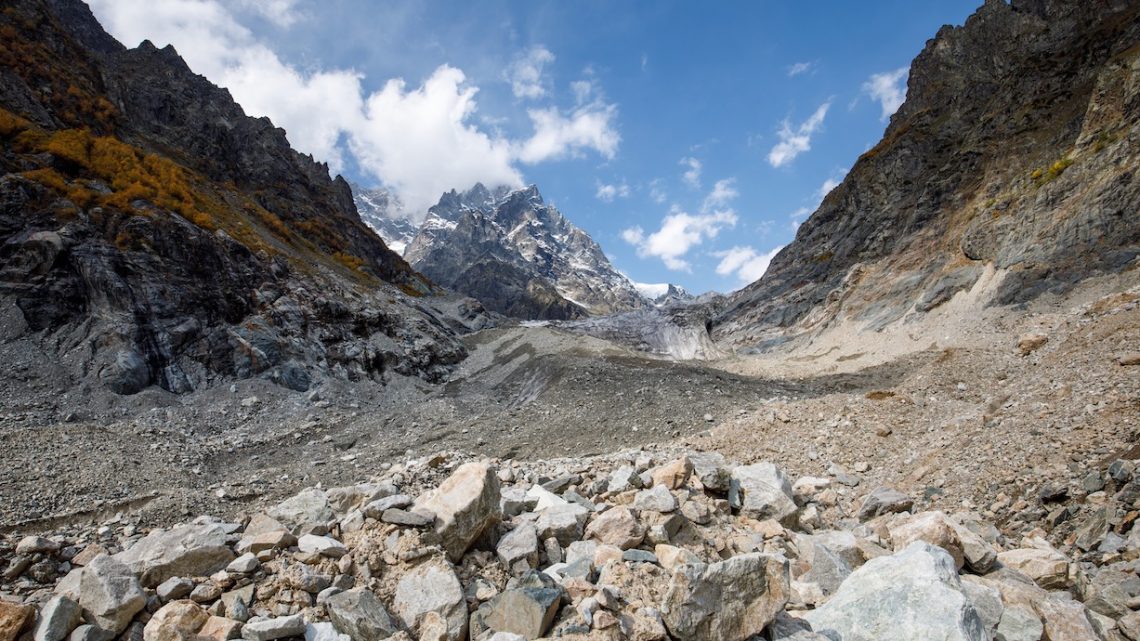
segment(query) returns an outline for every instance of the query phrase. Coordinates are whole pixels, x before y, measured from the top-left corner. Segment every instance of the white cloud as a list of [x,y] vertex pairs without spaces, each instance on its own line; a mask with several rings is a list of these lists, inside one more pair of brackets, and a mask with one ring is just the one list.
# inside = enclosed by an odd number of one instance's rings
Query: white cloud
[[297,22],[301,16],[296,7],[299,0],[238,0],[238,5],[255,12],[279,27],[286,28]]
[[682,177],[685,183],[696,189],[701,187],[701,180],[702,164],[700,160],[692,157],[684,157],[679,162],[680,165],[687,168]]
[[872,75],[862,86],[862,91],[881,104],[881,120],[887,120],[904,102],[906,94],[906,82],[909,71],[907,67],[903,67],[896,70]]
[[469,122],[476,108],[474,99],[477,89],[466,85],[463,71],[446,65],[440,67],[417,89],[408,90],[403,79],[390,80],[366,101],[362,122],[351,131],[350,147],[362,166],[396,190],[410,212],[424,211],[438,200],[441,193],[456,186],[472,185],[477,180],[490,184],[522,185],[522,178],[512,165],[512,150],[509,141],[488,136]]
[[771,261],[783,247],[778,247],[766,253],[760,254],[753,248],[749,246],[735,246],[727,250],[713,253],[721,260],[716,269],[717,274],[724,276],[735,274],[742,283],[750,283],[759,279],[767,270]]
[[805,121],[793,129],[789,121],[785,120],[781,125],[781,129],[777,132],[780,142],[772,148],[768,155],[768,162],[774,167],[780,167],[790,162],[800,154],[810,150],[811,137],[817,132],[822,125],[831,103],[830,99],[824,103]]
[[815,62],[799,62],[789,66],[787,69],[787,73],[788,77],[793,77],[813,71],[815,66]]
[[580,105],[586,103],[594,90],[594,85],[592,81],[588,80],[577,80],[570,83],[571,90],[575,97],[575,103]]
[[721,207],[732,201],[739,195],[738,191],[734,188],[735,178],[721,179],[715,183],[713,189],[706,197],[702,204],[701,209],[702,213],[706,213],[714,208]]
[[734,226],[738,219],[732,210],[699,215],[693,215],[675,208],[662,220],[660,229],[648,235],[639,226],[623,230],[622,235],[623,240],[637,248],[638,255],[644,258],[651,256],[659,257],[668,269],[690,271],[690,264],[684,258],[689,250],[705,241],[716,237],[723,228]]
[[584,150],[592,149],[607,159],[612,159],[615,155],[621,139],[614,125],[617,113],[616,105],[596,102],[575,109],[567,117],[556,107],[527,110],[535,130],[532,137],[516,147],[515,155],[522,162],[532,164],[554,159],[581,155]]
[[665,203],[667,199],[667,195],[664,189],[665,180],[659,178],[655,178],[649,183],[650,189],[650,196],[653,201],[659,204]]
[[543,46],[538,45],[521,54],[510,64],[505,72],[505,77],[511,85],[514,96],[518,98],[533,99],[541,98],[547,95],[547,83],[543,76],[543,69],[545,65],[555,60],[555,55]]
[[[570,113],[551,107],[528,110],[534,130],[529,138],[514,139],[501,132],[496,119],[477,112],[477,91],[459,68],[441,65],[418,88],[401,78],[388,80],[378,92],[365,93],[362,76],[352,69],[301,69],[286,63],[237,20],[234,11],[254,10],[283,27],[298,19],[297,0],[236,0],[231,5],[219,0],[91,0],[92,10],[110,33],[131,47],[148,38],[160,47],[173,43],[192,69],[229,90],[248,115],[267,116],[286,131],[289,141],[297,149],[328,163],[334,174],[343,171],[349,153],[361,169],[395,190],[410,212],[423,213],[447,189],[468,187],[475,183],[522,185],[519,165],[582,155],[591,150],[610,160],[615,155],[621,139],[616,127],[617,106],[606,103],[591,76],[588,95],[572,88],[581,99]],[[524,96],[543,96],[549,91],[541,70],[554,56],[542,46],[528,50],[512,79],[512,89]]]
[[611,202],[616,198],[628,198],[630,194],[630,187],[623,181],[620,185],[616,184],[604,184],[599,181],[597,185],[596,197],[603,202]]

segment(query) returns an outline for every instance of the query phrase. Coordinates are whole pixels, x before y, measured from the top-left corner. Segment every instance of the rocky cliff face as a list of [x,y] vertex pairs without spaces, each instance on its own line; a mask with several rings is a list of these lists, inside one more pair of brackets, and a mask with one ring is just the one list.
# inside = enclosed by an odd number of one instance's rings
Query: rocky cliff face
[[916,59],[911,68],[907,100],[892,119],[881,142],[860,157],[848,175],[798,231],[796,240],[778,255],[763,278],[740,292],[716,322],[715,336],[740,347],[761,345],[786,333],[817,329],[846,318],[877,328],[933,309],[987,277],[981,300],[989,304],[1019,304],[1047,292],[1061,292],[1089,276],[1136,268],[1140,244],[1140,175],[1140,46],[1140,6],[1136,2],[1060,0],[989,0],[961,28],[944,27]]
[[440,284],[480,300],[490,310],[520,318],[535,319],[568,319],[640,309],[648,304],[629,281],[614,269],[596,242],[568,221],[555,207],[545,204],[536,187],[513,191],[502,188],[492,191],[479,184],[465,193],[449,192],[431,209],[416,236],[404,253],[407,260],[418,270]]
[[358,218],[348,185],[341,179],[330,180],[326,166],[295,152],[268,119],[248,118],[226,92],[193,73],[172,48],[158,49],[148,43],[127,50],[106,34],[79,0],[22,0],[9,4],[0,17],[0,309],[6,356],[40,363],[23,378],[46,389],[84,384],[128,395],[155,384],[170,392],[184,392],[232,378],[264,376],[301,391],[321,376],[382,379],[391,372],[439,380],[465,353],[446,320],[418,300],[433,289]]

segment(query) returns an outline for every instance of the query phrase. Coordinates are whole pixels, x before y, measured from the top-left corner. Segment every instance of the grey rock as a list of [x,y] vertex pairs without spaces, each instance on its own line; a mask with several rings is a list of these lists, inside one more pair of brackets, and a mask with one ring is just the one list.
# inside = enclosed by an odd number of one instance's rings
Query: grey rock
[[694,473],[706,490],[716,493],[727,492],[731,481],[731,473],[723,455],[713,452],[702,452],[698,453],[691,453],[687,456],[693,465]]
[[337,559],[348,553],[347,547],[339,541],[331,537],[325,536],[318,536],[310,534],[306,534],[298,538],[298,547],[301,552],[314,553],[331,558]]
[[181,576],[205,576],[224,568],[235,558],[227,542],[227,532],[220,523],[203,523],[178,526],[167,531],[155,530],[123,552],[114,557],[139,576],[142,584],[147,587],[155,587],[169,578]]
[[393,605],[394,611],[408,629],[423,636],[428,629],[432,630],[432,638],[441,638],[447,641],[459,641],[465,638],[468,624],[468,614],[463,588],[453,568],[444,562],[435,561],[421,564],[403,576],[397,583]]
[[555,538],[561,545],[566,546],[582,538],[585,524],[589,514],[587,510],[581,506],[574,504],[557,505],[541,510],[535,524],[538,536],[542,539]]
[[238,557],[228,564],[226,568],[226,572],[239,573],[252,573],[261,565],[255,554],[247,552]]
[[732,469],[729,493],[729,502],[743,514],[759,520],[774,519],[786,524],[791,523],[798,509],[794,501],[791,483],[787,476],[772,463],[764,462],[746,466],[739,466]]
[[306,628],[304,620],[301,614],[249,621],[242,626],[242,638],[252,641],[271,641],[282,638],[300,636],[304,635]]
[[921,541],[916,541],[899,553],[870,560],[846,579],[835,594],[822,606],[804,615],[816,632],[828,636],[837,636],[845,641],[886,641],[936,638],[945,640],[984,641],[988,639],[981,619],[964,592],[958,577],[954,560],[946,551]]
[[82,622],[82,612],[78,603],[66,597],[60,596],[53,596],[42,608],[33,635],[34,641],[62,641]]
[[383,522],[409,527],[424,528],[432,525],[435,520],[433,516],[418,512],[405,510],[398,508],[388,508],[381,514],[380,519]]
[[1005,608],[1002,614],[995,636],[995,641],[1040,641],[1044,634],[1044,626],[1039,616],[1028,608],[1014,606]]
[[537,639],[544,636],[551,625],[558,611],[562,595],[561,590],[555,587],[524,587],[506,590],[480,606],[471,617],[472,635],[480,634],[485,630],[517,634],[527,639]]
[[654,553],[645,550],[635,549],[624,550],[622,557],[622,561],[629,563],[649,563],[656,564],[658,563],[658,559]]
[[93,560],[83,569],[80,581],[78,602],[83,611],[84,620],[105,630],[117,634],[123,631],[138,612],[142,610],[146,603],[146,595],[135,576],[127,566],[110,556],[102,555]]
[[54,553],[60,549],[60,544],[57,542],[42,536],[29,535],[21,539],[16,545],[15,552],[18,555],[31,555],[39,553]]
[[666,513],[672,512],[677,509],[677,499],[668,488],[663,485],[654,485],[652,488],[640,491],[634,496],[633,506],[635,509]]
[[295,534],[299,534],[301,526],[308,524],[323,524],[333,519],[335,515],[324,491],[316,488],[308,488],[289,498],[268,510],[267,515],[291,530]]
[[316,622],[306,624],[304,635],[305,641],[353,641],[351,637],[338,631],[333,623],[329,622]]
[[978,614],[988,638],[992,638],[996,633],[997,628],[1004,612],[1004,607],[999,590],[978,580],[971,575],[965,574],[960,577],[963,592]]
[[353,589],[330,597],[324,604],[337,631],[350,637],[355,641],[379,641],[395,634],[398,629],[380,600],[372,592],[362,589]]
[[607,487],[607,491],[611,493],[618,493],[642,487],[642,483],[636,468],[629,466],[623,466],[614,470],[609,476]]
[[533,524],[524,522],[501,538],[496,547],[496,554],[507,570],[512,574],[521,574],[525,571],[538,568],[539,554],[537,530]]
[[94,625],[88,624],[81,624],[72,631],[68,638],[69,641],[109,641],[114,638],[112,634]]
[[403,494],[396,494],[386,497],[377,499],[366,504],[362,509],[365,516],[379,520],[382,514],[387,510],[395,508],[402,509],[412,505],[414,501],[413,497]]
[[681,565],[674,571],[660,609],[666,626],[673,637],[693,640],[744,639],[760,633],[787,604],[790,592],[789,566],[786,559],[764,554],[745,554],[712,564]]
[[908,511],[913,507],[914,500],[907,495],[891,488],[881,487],[872,491],[864,501],[859,510],[858,517],[861,521],[869,520],[877,516]]
[[182,598],[189,595],[194,588],[194,584],[192,580],[180,577],[172,577],[163,582],[156,588],[156,592],[160,599],[164,601],[170,601]]

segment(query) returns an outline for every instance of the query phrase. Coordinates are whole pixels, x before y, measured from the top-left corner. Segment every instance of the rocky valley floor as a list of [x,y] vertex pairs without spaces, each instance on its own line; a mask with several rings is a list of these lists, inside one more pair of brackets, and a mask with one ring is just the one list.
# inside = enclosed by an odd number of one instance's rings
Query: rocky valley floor
[[[152,527],[167,527],[205,515],[243,524],[305,488],[358,487],[359,483],[388,484],[411,499],[437,487],[462,461],[486,460],[511,492],[543,487],[590,511],[629,507],[643,535],[668,520],[640,503],[665,497],[641,496],[660,484],[652,476],[672,464],[691,467],[701,457],[722,456],[725,479],[759,463],[774,462],[799,506],[798,522],[762,511],[751,514],[707,478],[693,486],[670,482],[671,495],[688,522],[710,510],[710,528],[674,540],[675,532],[642,539],[617,555],[633,556],[626,571],[666,573],[656,577],[613,578],[625,582],[625,604],[645,580],[665,590],[677,560],[637,555],[673,555],[672,544],[707,562],[776,549],[816,530],[852,531],[884,550],[921,556],[936,575],[942,561],[928,550],[907,550],[885,533],[896,527],[980,532],[994,554],[1036,549],[1004,563],[1028,575],[1064,560],[1066,578],[1037,583],[1083,597],[1099,567],[1125,563],[1140,552],[1131,544],[1132,521],[1139,515],[1130,492],[1133,463],[1140,458],[1140,288],[1127,280],[1090,287],[1063,301],[1043,301],[1030,310],[988,310],[970,321],[905,329],[922,349],[870,359],[887,336],[824,336],[788,355],[676,363],[643,355],[620,345],[535,326],[485,330],[467,338],[471,354],[453,380],[442,387],[401,378],[381,383],[327,384],[305,395],[256,381],[178,398],[149,392],[127,398],[83,398],[50,393],[51,376],[40,375],[35,362],[13,366],[27,373],[23,387],[5,390],[0,418],[0,564],[7,569],[0,591],[6,599],[46,600],[52,586],[78,564],[62,558],[96,542],[109,552],[127,549]],[[322,567],[335,556],[309,550],[301,561],[330,576],[349,575],[390,599],[423,546],[440,543],[428,534],[420,541],[422,523],[397,523],[363,507],[381,495],[352,498],[361,523],[343,524],[351,505],[320,516],[358,565],[378,527],[389,544],[391,575]],[[492,586],[486,598],[465,598],[473,612],[506,589],[549,590],[548,582],[495,563],[496,541],[472,542],[490,555],[456,562],[464,590],[478,590],[476,578]],[[874,521],[869,531],[858,515],[884,487],[909,500],[907,511],[957,514],[950,523]],[[802,549],[789,551],[794,582],[788,589],[791,610],[823,605],[839,586],[805,587],[802,577],[812,566]],[[1112,623],[1140,604],[1140,585],[1098,612],[1097,635],[1133,638]],[[601,607],[627,627],[684,626],[638,608]],[[309,611],[299,600],[249,602],[256,615],[287,615]],[[224,587],[283,579],[288,563],[251,575],[232,572]],[[509,525],[541,519],[542,508],[526,502],[496,530],[505,536]],[[540,531],[531,570],[548,567],[563,549],[545,548]],[[577,615],[561,614],[556,619],[582,634],[581,603],[592,586],[570,600]],[[27,535],[52,536],[40,551],[16,546]],[[623,469],[638,478],[629,487],[614,486]],[[633,601],[660,603],[665,594],[642,595]],[[299,535],[306,522],[277,524]],[[849,571],[879,553],[848,561]],[[900,536],[939,544],[933,535]],[[560,544],[592,538],[581,531]],[[220,535],[226,542],[241,524]],[[220,600],[196,599],[205,608]],[[210,582],[192,578],[192,589]]]

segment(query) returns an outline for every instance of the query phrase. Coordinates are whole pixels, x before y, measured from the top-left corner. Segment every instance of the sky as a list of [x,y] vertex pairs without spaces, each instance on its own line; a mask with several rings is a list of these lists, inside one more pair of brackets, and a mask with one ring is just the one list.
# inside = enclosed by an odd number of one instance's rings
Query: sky
[[329,164],[331,172],[368,187],[383,186],[397,193],[411,214],[422,216],[444,191],[483,184],[538,185],[542,196],[601,245],[613,264],[637,284],[677,283],[693,293],[735,290],[762,276],[770,260],[864,151],[874,145],[905,96],[908,65],[943,24],[961,25],[981,0],[907,0],[783,2],[772,0],[702,3],[677,0],[577,1],[303,0],[88,0],[104,28],[129,47],[147,39],[161,47],[172,43],[192,69],[227,89],[250,115],[271,117],[295,148]]

